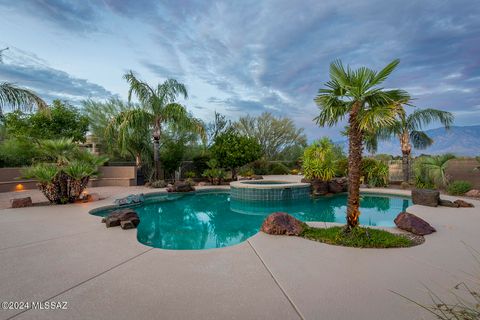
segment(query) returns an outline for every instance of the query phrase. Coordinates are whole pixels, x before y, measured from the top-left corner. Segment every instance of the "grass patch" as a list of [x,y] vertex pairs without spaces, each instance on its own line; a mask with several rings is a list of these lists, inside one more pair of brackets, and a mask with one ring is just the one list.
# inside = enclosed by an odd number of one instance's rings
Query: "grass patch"
[[423,237],[415,237],[404,235],[393,234],[389,232],[382,230],[360,227],[354,228],[351,232],[347,233],[344,232],[344,227],[336,226],[337,227],[321,228],[306,227],[300,236],[307,239],[334,245],[363,248],[393,248],[414,246],[423,242]]

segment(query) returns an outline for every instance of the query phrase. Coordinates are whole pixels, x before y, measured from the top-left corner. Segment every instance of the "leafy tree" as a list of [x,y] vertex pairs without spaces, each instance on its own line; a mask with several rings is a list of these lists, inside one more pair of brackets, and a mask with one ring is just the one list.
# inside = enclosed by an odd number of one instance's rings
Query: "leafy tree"
[[103,151],[114,157],[131,157],[135,159],[137,166],[143,165],[145,167],[150,167],[152,160],[151,135],[148,126],[140,126],[136,128],[125,128],[122,135],[119,134],[120,129],[116,124],[114,120],[123,118],[123,114],[140,106],[130,103],[126,103],[117,98],[113,98],[107,101],[101,102],[90,100],[83,101],[84,114],[88,117],[90,125],[90,130],[94,137],[104,150]]
[[385,81],[399,63],[399,60],[394,60],[379,72],[364,67],[354,70],[349,67],[345,68],[340,60],[336,60],[330,66],[330,80],[325,84],[325,88],[321,88],[315,100],[320,109],[320,114],[314,119],[320,126],[333,126],[348,116],[349,155],[348,182],[347,232],[358,225],[360,212],[359,207],[360,195],[359,191],[361,172],[361,163],[365,134],[373,128],[379,128],[393,124],[398,111],[393,102],[398,101],[403,101],[409,98],[406,92],[399,90],[387,90],[377,86]]
[[[399,112],[395,122],[385,128],[381,129],[378,133],[379,138],[384,139],[388,139],[393,136],[399,138],[402,154],[403,181],[408,183],[410,180],[410,171],[411,161],[410,156],[412,148],[412,144],[417,149],[424,149],[433,144],[434,141],[421,129],[427,125],[438,120],[447,130],[453,122],[454,118],[452,113],[431,108],[418,110],[409,115],[408,116],[401,105],[403,102],[396,102],[401,111]],[[408,103],[408,100],[404,100],[404,103]]]
[[306,147],[306,136],[303,132],[303,129],[297,129],[295,125],[291,119],[284,117],[274,117],[271,113],[265,112],[256,118],[249,115],[240,118],[235,124],[235,128],[242,134],[252,138],[255,138],[260,145],[264,156],[271,160],[278,159],[282,151],[293,146],[297,146]]
[[12,110],[16,110],[31,111],[33,107],[37,107],[39,109],[43,109],[47,107],[47,104],[37,95],[33,92],[27,89],[19,87],[11,83],[5,82],[0,82],[0,115],[2,114],[4,108],[8,108]]
[[227,131],[231,128],[232,124],[230,120],[227,120],[226,116],[219,113],[215,111],[214,114],[214,121],[209,123],[206,125],[207,141],[207,146],[210,147],[213,143],[218,135],[219,135]]
[[155,179],[160,179],[160,158],[159,153],[163,127],[168,124],[174,124],[178,127],[186,128],[193,131],[203,134],[204,130],[202,122],[189,114],[184,106],[175,101],[180,96],[187,98],[188,94],[185,86],[173,79],[168,79],[163,83],[153,87],[140,80],[131,71],[123,76],[130,86],[128,96],[129,103],[134,93],[140,103],[140,107],[129,110],[123,112],[113,120],[109,126],[118,127],[119,140],[123,141],[130,135],[132,130],[143,130],[149,127],[153,141],[153,150],[155,170]]
[[5,124],[7,135],[13,137],[26,137],[30,139],[45,139],[70,138],[75,142],[79,141],[84,142],[86,138],[86,133],[88,129],[89,122],[88,118],[80,113],[79,110],[66,102],[58,100],[54,100],[52,105],[49,107],[30,114],[18,110],[5,114]]
[[221,167],[232,169],[232,179],[236,179],[236,172],[237,168],[256,160],[261,157],[261,148],[257,141],[254,138],[243,136],[232,130],[230,130],[217,136],[211,148],[211,152],[214,158],[218,160]]

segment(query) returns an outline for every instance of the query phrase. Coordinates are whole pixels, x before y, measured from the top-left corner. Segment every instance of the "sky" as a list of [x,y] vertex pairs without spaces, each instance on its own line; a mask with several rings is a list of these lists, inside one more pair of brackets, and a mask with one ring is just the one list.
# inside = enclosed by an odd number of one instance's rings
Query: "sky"
[[228,1],[188,0],[89,0],[79,1],[57,0],[0,0],[0,48],[9,47],[2,55],[3,62],[0,66],[0,81],[8,81],[32,89],[46,100],[64,99],[78,106],[83,99],[105,100],[114,95],[127,100],[128,87],[122,76],[130,70],[152,85],[173,77],[187,85],[189,99],[181,102],[196,116],[207,122],[212,120],[215,110],[234,120],[247,114],[256,115],[266,111],[293,118],[297,126],[304,128],[310,141],[326,134],[336,139],[343,127],[320,128],[312,120],[319,112],[313,100],[319,90],[328,79],[329,64],[336,58],[353,67],[366,66],[378,70],[397,57],[401,60],[399,67],[383,85],[388,88],[400,88],[406,90],[415,98],[414,103],[418,108],[432,107],[453,112],[456,117],[455,125],[480,125],[480,2],[476,0],[321,0],[232,0]]

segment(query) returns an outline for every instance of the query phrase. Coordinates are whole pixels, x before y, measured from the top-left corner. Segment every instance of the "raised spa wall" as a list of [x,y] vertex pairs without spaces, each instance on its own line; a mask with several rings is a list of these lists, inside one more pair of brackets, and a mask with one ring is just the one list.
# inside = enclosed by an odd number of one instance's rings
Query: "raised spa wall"
[[230,198],[236,200],[259,201],[272,201],[291,200],[306,199],[310,197],[310,183],[298,183],[290,182],[280,183],[283,181],[272,181],[273,184],[268,184],[268,181],[263,181],[259,184],[254,184],[251,182],[241,181],[237,181],[230,183]]

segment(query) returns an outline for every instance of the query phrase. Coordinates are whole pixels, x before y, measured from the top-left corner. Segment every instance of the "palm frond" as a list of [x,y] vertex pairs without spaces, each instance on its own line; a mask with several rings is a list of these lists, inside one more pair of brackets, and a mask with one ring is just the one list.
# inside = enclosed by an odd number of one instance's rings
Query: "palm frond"
[[5,82],[0,83],[0,114],[4,107],[9,107],[15,110],[31,111],[33,107],[37,107],[39,109],[45,109],[49,106],[37,95],[33,92],[27,89],[21,88],[11,83]]
[[434,141],[424,132],[422,131],[418,131],[414,130],[410,132],[410,139],[413,145],[416,149],[424,149],[433,144]]
[[132,93],[134,93],[142,104],[146,105],[150,104],[153,97],[155,97],[155,91],[146,83],[136,78],[132,70],[123,76],[128,83],[130,87],[128,93],[128,101],[130,102],[132,97]]
[[386,66],[372,77],[372,79],[370,83],[371,86],[375,86],[381,84],[396,68],[399,65],[400,61],[399,59],[395,59]]
[[421,109],[415,111],[407,117],[407,124],[411,130],[420,130],[423,126],[427,126],[433,122],[438,121],[447,129],[453,124],[454,118],[453,114],[449,112],[430,108],[425,109]]

